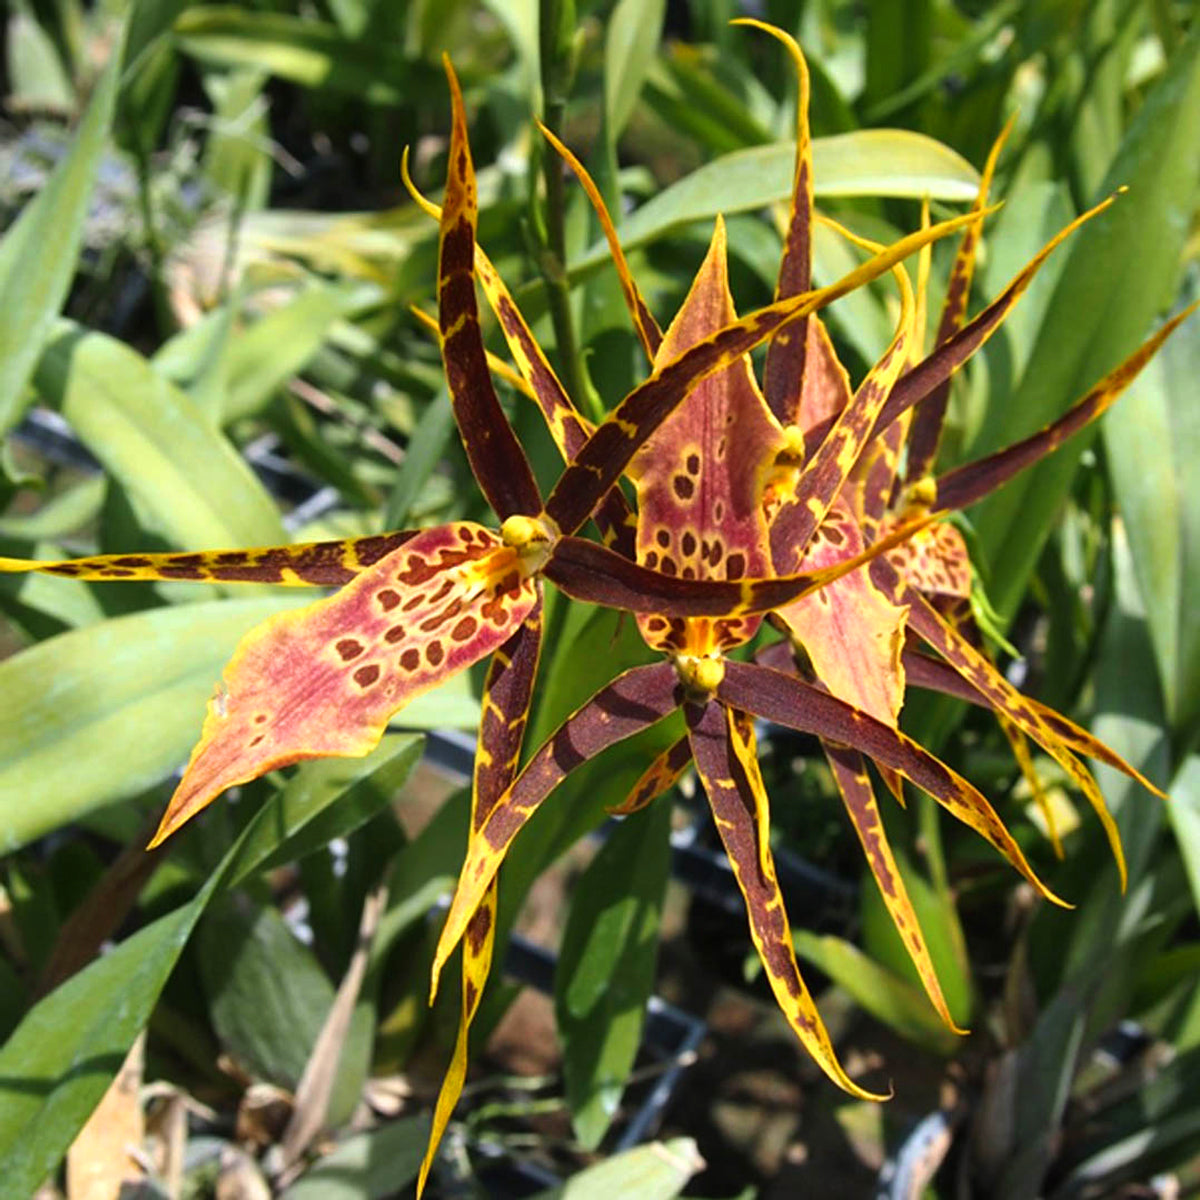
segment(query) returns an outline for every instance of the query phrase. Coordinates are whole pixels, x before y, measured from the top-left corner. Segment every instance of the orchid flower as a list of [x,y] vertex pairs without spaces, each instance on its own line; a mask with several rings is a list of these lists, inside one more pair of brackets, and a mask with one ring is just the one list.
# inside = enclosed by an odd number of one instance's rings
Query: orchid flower
[[[993,844],[1047,898],[1061,903],[1036,876],[993,808],[975,788],[897,729],[908,661],[915,661],[914,680],[994,707],[1014,732],[1043,744],[1082,787],[1103,822],[1124,875],[1119,839],[1095,782],[1073,753],[1090,754],[1151,785],[1115,754],[1065,718],[1018,694],[983,655],[923,597],[921,587],[962,587],[971,567],[953,527],[939,522],[863,567],[772,612],[790,638],[763,651],[754,664],[728,659],[725,653],[755,636],[758,614],[703,618],[664,613],[638,616],[642,636],[668,661],[634,668],[600,690],[546,741],[471,833],[467,858],[435,957],[433,982],[471,922],[517,833],[572,768],[682,708],[689,733],[652,763],[618,813],[629,814],[663,794],[693,761],[746,902],[751,932],[776,997],[801,1042],[834,1081],[855,1095],[868,1095],[845,1074],[799,973],[768,842],[769,806],[756,759],[753,717],[817,734],[824,745],[850,817],[896,925],[938,1012],[953,1027],[923,936],[888,845],[864,763],[872,758],[900,797],[900,779],[910,779]],[[963,323],[979,223],[967,226],[937,347],[922,358],[925,260],[916,293],[900,267],[901,317],[890,347],[853,394],[826,330],[814,314],[791,323],[770,338],[761,390],[745,356],[707,377],[629,460],[627,472],[637,485],[635,554],[639,565],[682,579],[730,580],[771,570],[786,578],[799,568],[857,561],[895,525],[911,530],[913,513],[890,499],[910,413],[935,407],[951,376],[995,331],[1053,250],[1111,198],[1070,224],[973,321]],[[654,371],[734,320],[721,222],[688,297],[664,336],[636,286],[597,188],[565,145],[542,130],[583,183],[605,232],[634,327]],[[914,515],[926,521],[981,497],[1102,413],[1156,351],[1183,315],[1161,330],[1048,430],[917,492],[924,502]],[[801,75],[795,187],[775,303],[808,294],[812,195],[806,65],[797,43],[776,29],[746,19],[785,43]],[[527,330],[515,330],[495,297],[492,301],[530,392],[548,415],[557,408]],[[904,646],[908,630],[928,641],[941,657],[916,659]],[[974,213],[982,218],[996,147]],[[565,458],[573,453],[552,418],[549,423]],[[803,651],[805,675],[793,651]]]

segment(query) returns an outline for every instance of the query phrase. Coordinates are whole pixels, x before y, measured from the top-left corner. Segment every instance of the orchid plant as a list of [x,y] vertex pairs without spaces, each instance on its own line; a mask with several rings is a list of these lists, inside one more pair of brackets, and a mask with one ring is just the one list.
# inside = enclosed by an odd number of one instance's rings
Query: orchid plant
[[[794,187],[774,303],[739,319],[730,292],[722,221],[682,307],[663,332],[634,280],[599,191],[580,163],[548,129],[542,131],[590,195],[650,372],[598,425],[579,412],[476,236],[477,198],[462,95],[447,60],[453,116],[445,194],[440,208],[413,192],[440,227],[437,330],[456,419],[474,476],[500,521],[498,530],[467,522],[331,542],[181,554],[123,554],[45,563],[0,558],[0,568],[86,579],[193,580],[339,588],[305,609],[282,612],[245,635],[209,705],[201,735],[151,845],[159,844],[227,789],[306,758],[366,754],[409,700],[487,658],[467,855],[435,956],[433,988],[454,949],[462,942],[462,1007],[457,1044],[438,1102],[421,1187],[466,1078],[468,1034],[490,967],[495,934],[498,872],[513,839],[565,775],[603,750],[681,710],[688,732],[651,763],[618,813],[625,816],[655,801],[694,764],[746,903],[751,933],[776,998],[798,1038],[832,1081],[854,1095],[875,1099],[845,1072],[799,971],[771,852],[769,805],[757,759],[756,719],[817,735],[890,914],[938,1012],[953,1026],[924,938],[887,841],[865,763],[872,760],[899,801],[907,779],[990,842],[1042,896],[1058,904],[984,794],[898,728],[907,684],[944,691],[994,710],[1028,769],[1027,739],[1044,748],[1076,783],[1103,824],[1123,877],[1120,841],[1099,789],[1078,754],[1104,761],[1155,789],[1122,759],[1065,717],[1019,694],[993,665],[970,614],[971,566],[962,537],[946,516],[980,499],[1104,413],[1188,313],[1175,317],[1048,428],[1007,449],[935,479],[932,474],[952,374],[993,335],[1054,249],[1112,198],[1065,227],[978,315],[966,320],[971,278],[1001,137],[989,159],[974,208],[882,247],[837,228],[869,254],[864,264],[826,288],[812,287],[813,190],[807,66],[797,42],[772,26],[742,20],[782,41],[800,78]],[[530,756],[522,743],[541,651],[544,579],[574,598],[631,612],[656,662],[626,671],[597,692]],[[854,389],[818,312],[853,289],[890,274],[899,296],[893,340]],[[508,378],[538,406],[567,465],[544,499],[492,385],[493,372]],[[962,233],[933,350],[925,353],[926,291],[932,242]],[[497,319],[516,369],[485,351],[477,305],[477,282]],[[761,383],[748,354],[766,345]],[[915,286],[903,261],[919,254]],[[592,519],[602,540],[579,536]]]

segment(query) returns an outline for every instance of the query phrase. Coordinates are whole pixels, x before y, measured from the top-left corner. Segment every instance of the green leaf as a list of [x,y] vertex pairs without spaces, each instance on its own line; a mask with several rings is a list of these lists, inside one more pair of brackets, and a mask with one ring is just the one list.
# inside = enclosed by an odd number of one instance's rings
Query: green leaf
[[135,796],[182,764],[199,733],[205,703],[238,639],[252,626],[281,609],[305,601],[306,596],[283,596],[176,606],[110,620],[52,638],[0,663],[0,847],[7,852],[108,802]]
[[191,902],[147,926],[54,991],[31,1010],[0,1052],[0,1174],[11,1196],[31,1196],[58,1165],[77,1132],[101,1098],[149,1014],[193,928],[221,878],[216,872]]
[[103,506],[107,484],[104,478],[97,476],[77,484],[53,497],[32,513],[6,515],[0,518],[0,537],[36,542],[44,539],[58,541],[97,519]]
[[421,1115],[387,1123],[372,1131],[355,1135],[340,1143],[331,1153],[320,1159],[295,1183],[283,1193],[284,1200],[383,1200],[400,1192],[416,1179],[429,1134],[430,1122],[427,1116]]
[[663,798],[644,813],[629,817],[616,827],[574,886],[556,974],[556,1011],[563,1048],[565,1085],[576,1137],[588,1151],[598,1147],[614,1117],[640,1044],[646,1006],[654,985],[661,911],[670,865],[670,803]]
[[[210,899],[226,884],[231,871],[270,859],[281,839],[294,829],[278,802],[270,802],[255,817],[193,900],[144,928],[65,983],[32,1009],[0,1051],[0,1176],[9,1195],[30,1196],[56,1166],[107,1087],[149,1014],[190,934]],[[308,810],[309,821],[340,800],[342,793],[333,789],[321,793],[321,805]]]
[[407,447],[404,461],[397,472],[393,489],[388,500],[385,518],[387,529],[403,528],[408,524],[413,506],[439,463],[455,431],[454,416],[447,391],[443,388],[426,407],[419,420]]
[[618,1154],[579,1173],[560,1186],[536,1194],[535,1200],[611,1200],[615,1197],[635,1197],[639,1200],[670,1200],[680,1194],[689,1179],[705,1166],[692,1138],[677,1138],[666,1142],[655,1142]]
[[[979,177],[974,168],[950,148],[924,135],[901,130],[872,129],[813,139],[815,194],[819,196],[888,196],[970,202],[976,195]],[[623,221],[618,231],[626,252],[646,244],[679,225],[760,208],[790,199],[793,180],[794,143],[784,142],[732,152],[707,163],[658,194]],[[607,243],[599,242],[569,266],[572,274],[585,273],[608,260]]]
[[277,544],[288,540],[274,502],[246,464],[187,396],[155,372],[151,364],[135,351],[105,334],[85,331],[71,322],[62,322],[37,367],[34,382],[43,400],[60,410],[77,434],[172,543],[187,550]]
[[1195,618],[1196,598],[1200,593],[1200,493],[1193,474],[1200,459],[1200,411],[1195,402],[1195,381],[1200,375],[1200,330],[1192,325],[1170,339],[1123,398],[1107,416],[1103,427],[1107,456],[1149,622],[1168,718],[1185,740],[1200,728],[1200,625]]
[[74,277],[92,189],[108,139],[117,88],[119,56],[115,55],[99,81],[70,151],[34,200],[26,206],[0,243],[0,434],[15,424],[21,413],[26,387]]
[[962,1041],[942,1023],[923,991],[881,966],[852,944],[834,935],[816,935],[802,930],[793,932],[793,941],[798,954],[824,972],[848,993],[864,1010],[908,1040],[937,1054],[952,1055]]
[[274,813],[268,822],[256,824],[255,831],[243,840],[239,855],[231,870],[230,886],[236,886],[251,874],[296,860],[327,846],[334,838],[347,837],[393,800],[419,759],[425,739],[415,734],[388,734],[372,753],[361,759],[326,759],[303,764],[271,803]]
[[334,998],[334,989],[311,950],[301,943],[275,908],[259,905],[243,892],[223,895],[208,911],[197,932],[197,962],[214,1027],[222,1043],[240,1065],[257,1077],[295,1090]]
[[642,84],[657,51],[665,10],[665,0],[618,0],[607,22],[605,38],[605,63],[604,82],[606,135],[615,142],[625,127],[636,105]]
[[433,85],[435,77],[430,69],[409,59],[387,39],[350,40],[342,36],[334,26],[316,19],[269,12],[255,12],[233,6],[195,6],[183,12],[174,24],[174,35],[181,48],[199,60],[225,66],[250,67],[305,86],[346,94],[374,104],[399,104],[421,87]]
[[[1138,345],[1153,318],[1171,301],[1179,277],[1180,259],[1200,181],[1200,29],[1192,29],[1167,73],[1149,94],[1127,130],[1100,194],[1128,185],[1131,191],[1075,235],[1026,369],[1009,399],[996,396],[974,450],[977,454],[1009,443],[1049,423]],[[1087,438],[1079,438],[1022,475],[972,511],[972,519],[992,570],[991,596],[1000,615],[1011,619],[1078,462]]]

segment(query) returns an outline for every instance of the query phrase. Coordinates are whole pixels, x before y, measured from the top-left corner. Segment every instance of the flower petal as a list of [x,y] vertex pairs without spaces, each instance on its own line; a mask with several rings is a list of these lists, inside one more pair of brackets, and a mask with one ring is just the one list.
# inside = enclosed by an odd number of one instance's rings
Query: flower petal
[[[948,377],[928,394],[916,408],[908,444],[906,478],[912,482],[923,477],[932,470],[940,440],[950,391],[950,381]],[[935,341],[935,348],[943,345],[964,325],[982,227],[976,223],[965,230],[953,263]],[[972,208],[978,210],[986,206],[990,187],[1000,153],[1015,124],[1016,116],[1014,112],[993,144],[982,172],[978,194]]]
[[[785,445],[784,433],[760,394],[748,356],[744,356],[702,380],[637,450],[627,468],[638,492],[637,557],[642,565],[680,579],[735,580],[769,575],[771,567],[763,494],[776,458]],[[725,225],[718,217],[709,250],[658,351],[654,364],[660,367],[737,318],[728,284]],[[646,642],[655,649],[701,655],[731,648],[751,638],[760,624],[757,618],[724,621],[692,620],[680,627],[656,618],[638,618]]]
[[624,801],[608,810],[612,816],[626,816],[641,810],[675,786],[692,761],[691,747],[688,738],[684,736],[656,757],[639,778]]
[[903,238],[830,286],[769,305],[720,330],[653,373],[650,378],[627,395],[599,427],[563,473],[547,501],[546,512],[565,534],[576,531],[627,467],[635,452],[703,378],[734,363],[785,325],[830,304],[839,297],[877,277],[928,242],[948,235],[979,216],[968,213]]
[[341,586],[412,538],[416,532],[404,531],[369,537],[236,550],[142,554],[117,554],[58,561],[43,561],[0,558],[0,573],[39,572],[84,580],[139,580],[269,584],[284,586]]
[[500,866],[513,839],[554,788],[575,768],[610,746],[654,724],[678,707],[681,697],[675,670],[668,662],[632,668],[600,690],[548,739],[489,813],[482,825],[473,831],[453,901],[435,953],[432,976],[432,994],[436,994],[440,971],[466,930],[469,921]]
[[1052,452],[1065,441],[1102,415],[1124,392],[1177,327],[1200,308],[1198,300],[1168,321],[1140,347],[1099,382],[1063,416],[1037,433],[987,457],[949,472],[938,479],[935,511],[953,511],[969,506],[997,489],[1022,470]]
[[947,811],[980,834],[1048,900],[1070,908],[1041,881],[989,802],[976,788],[910,738],[831,695],[786,674],[759,665],[726,660],[724,677],[717,690],[717,697],[737,709],[822,738],[853,747],[874,760],[892,768],[933,797]]
[[905,949],[916,968],[928,997],[942,1018],[955,1032],[964,1033],[954,1022],[940,986],[929,951],[905,885],[890,848],[863,757],[859,752],[846,746],[823,742],[823,747],[836,783],[875,880]]
[[687,704],[684,709],[697,772],[707,792],[714,820],[745,901],[752,936],[778,1004],[801,1043],[829,1078],[844,1090],[862,1099],[875,1100],[887,1098],[865,1090],[851,1080],[838,1060],[827,1031],[798,969],[789,925],[769,843],[769,805],[758,764],[752,721],[714,699],[702,706]]
[[475,230],[477,218],[477,189],[467,136],[466,115],[458,82],[448,57],[442,58],[452,94],[452,123],[446,187],[440,227],[438,283],[438,304],[444,366],[455,416],[471,468],[488,501],[502,519],[514,514],[535,515],[541,511],[541,498],[527,458],[499,404],[488,369],[479,323],[475,291]]
[[523,577],[514,552],[484,527],[460,522],[424,531],[359,575],[337,593],[310,606],[277,614],[245,635],[225,671],[224,684],[210,702],[200,740],[151,845],[159,843],[225,789],[299,760],[330,755],[364,755],[377,743],[389,719],[416,696],[466,668],[503,644],[537,602],[536,583]]
[[[516,774],[541,648],[543,628],[542,604],[539,600],[516,632],[492,657],[483,694],[483,713],[474,768],[471,831],[479,831]],[[436,1102],[430,1135],[418,1178],[417,1195],[421,1197],[438,1146],[460,1096],[467,1071],[469,1028],[476,1014],[493,958],[499,882],[493,878],[467,925],[463,946],[461,1010],[455,1048]]]

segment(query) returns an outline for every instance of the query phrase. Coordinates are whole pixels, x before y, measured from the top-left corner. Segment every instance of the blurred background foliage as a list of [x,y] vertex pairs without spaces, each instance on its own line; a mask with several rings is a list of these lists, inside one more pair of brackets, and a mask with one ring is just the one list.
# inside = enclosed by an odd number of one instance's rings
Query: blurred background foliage
[[[1129,194],[1057,253],[1006,326],[956,381],[943,464],[974,457],[1044,425],[1200,289],[1200,29],[1193,5],[1171,0],[762,0],[274,0],[234,6],[170,0],[12,0],[5,17],[0,183],[0,553],[21,556],[266,544],[486,516],[453,432],[437,348],[410,307],[431,308],[437,230],[403,194],[399,148],[431,196],[444,170],[448,106],[439,60],[448,51],[468,91],[485,244],[586,412],[603,412],[638,378],[637,348],[585,198],[568,185],[560,224],[545,196],[562,182],[530,120],[539,115],[585,158],[620,221],[635,273],[663,322],[683,297],[718,211],[729,219],[733,290],[742,311],[770,300],[790,171],[796,85],[774,43],[727,23],[746,12],[798,35],[812,66],[818,206],[883,241],[915,226],[922,195],[945,214],[970,201],[991,139],[1015,112],[976,284],[976,307],[1076,212],[1121,185]],[[771,737],[766,767],[798,944],[851,1070],[897,1094],[884,1108],[849,1103],[798,1057],[747,974],[745,917],[730,917],[689,792],[588,839],[672,731],[656,730],[573,775],[508,856],[500,924],[551,950],[557,1033],[525,981],[497,979],[477,1027],[477,1069],[434,1176],[435,1195],[528,1195],[571,1174],[570,1196],[791,1195],[806,1184],[883,1194],[993,1197],[1193,1194],[1200,1182],[1200,628],[1193,598],[1200,590],[1200,329],[1183,327],[1105,422],[968,515],[966,530],[1021,687],[1083,721],[1171,793],[1165,806],[1100,768],[1131,862],[1128,894],[1055,765],[1038,761],[1067,839],[1057,866],[1003,738],[985,715],[910,693],[904,725],[996,800],[1039,868],[1078,909],[1054,912],[922,796],[888,818],[951,1005],[971,1037],[949,1036],[928,1007],[843,822],[830,779],[803,740]],[[155,855],[140,850],[198,729],[205,699],[241,632],[296,597],[205,587],[111,586],[32,576],[0,578],[0,1034],[0,1177],[11,1196],[138,1183],[151,1195],[339,1197],[404,1195],[415,1173],[455,1018],[453,996],[424,1007],[431,938],[466,839],[462,778],[421,760],[421,730],[472,730],[480,679],[462,679],[417,702],[369,759],[311,764],[246,786]],[[530,744],[644,649],[629,623],[555,598]],[[838,350],[860,375],[887,341],[892,314],[886,289],[866,288],[830,310]],[[652,994],[709,1026],[701,1052],[654,1044]],[[543,484],[560,465],[529,404],[505,395]],[[827,282],[853,263],[844,244],[818,231],[816,275]],[[933,291],[943,286],[950,248],[937,247]]]

